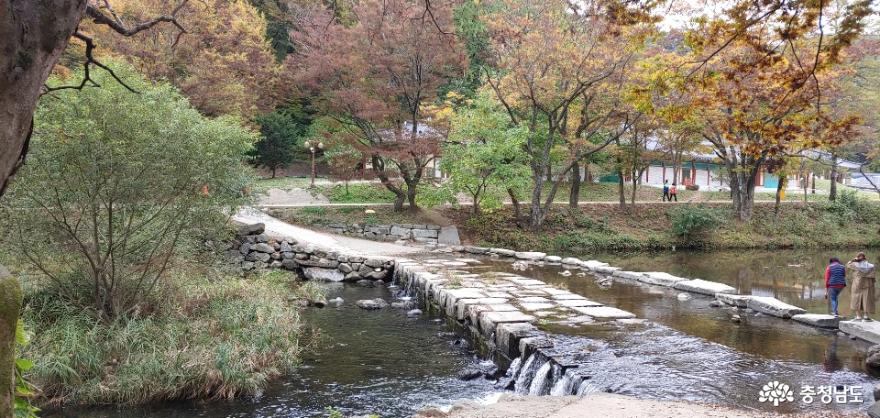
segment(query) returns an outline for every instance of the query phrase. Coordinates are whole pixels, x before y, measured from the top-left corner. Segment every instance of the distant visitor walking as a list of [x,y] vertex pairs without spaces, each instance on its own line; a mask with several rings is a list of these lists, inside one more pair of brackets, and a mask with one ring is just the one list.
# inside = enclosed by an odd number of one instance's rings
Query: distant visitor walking
[[847,269],[851,271],[853,276],[851,308],[855,313],[854,321],[873,321],[867,316],[875,312],[875,266],[867,261],[864,253],[860,251],[855,258],[847,263]]
[[832,257],[825,271],[825,281],[826,293],[825,298],[830,300],[831,313],[836,316],[839,316],[838,305],[838,300],[840,294],[846,286],[846,268],[842,265],[837,257]]
[[677,203],[677,188],[676,183],[672,183],[672,185],[670,189],[669,190],[669,201],[675,200]]
[[670,188],[668,182],[668,180],[664,180],[664,182],[662,192],[663,192],[662,201],[665,201],[670,200]]

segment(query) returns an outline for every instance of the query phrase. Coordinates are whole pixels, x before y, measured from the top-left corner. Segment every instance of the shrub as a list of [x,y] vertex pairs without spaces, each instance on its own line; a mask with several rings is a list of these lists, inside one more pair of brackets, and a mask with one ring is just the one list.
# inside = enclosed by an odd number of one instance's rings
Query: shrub
[[702,206],[694,206],[687,205],[677,207],[667,212],[672,224],[672,231],[675,236],[688,239],[694,239],[716,229],[721,224],[722,220],[717,211],[714,209]]
[[382,203],[394,201],[395,195],[384,186],[380,184],[351,184],[347,186],[339,184],[323,188],[322,192],[328,199],[331,203]]
[[163,279],[172,258],[192,243],[187,240],[219,231],[225,223],[224,210],[246,202],[242,190],[250,181],[250,173],[241,163],[256,136],[231,118],[206,119],[169,85],[151,85],[124,67],[116,71],[141,93],[133,94],[103,71],[97,76],[102,88],[60,91],[41,101],[35,117],[40,128],[33,138],[27,163],[13,183],[6,200],[23,256],[54,282],[66,282],[68,290],[84,287],[87,291],[59,295],[100,313],[107,320],[135,311]]
[[700,187],[699,186],[698,184],[689,184],[685,186],[686,190],[694,191],[698,191]]

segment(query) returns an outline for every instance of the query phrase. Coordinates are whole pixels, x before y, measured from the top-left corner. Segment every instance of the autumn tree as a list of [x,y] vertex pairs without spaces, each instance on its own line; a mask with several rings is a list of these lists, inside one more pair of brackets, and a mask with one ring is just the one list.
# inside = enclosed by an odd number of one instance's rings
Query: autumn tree
[[290,59],[292,82],[301,86],[301,93],[313,97],[314,106],[326,116],[333,118],[350,133],[354,147],[369,157],[371,168],[382,184],[396,196],[394,204],[395,210],[401,210],[406,200],[411,210],[417,208],[416,195],[426,167],[440,151],[439,142],[445,135],[442,129],[430,125],[424,111],[426,106],[437,100],[439,88],[450,79],[462,73],[466,60],[452,31],[452,5],[448,2],[422,2],[410,0],[367,0],[355,5],[356,23],[349,26],[340,23],[328,9],[314,9],[303,26],[303,30],[294,34],[298,54]]
[[[281,67],[275,60],[271,43],[266,37],[268,24],[262,14],[246,0],[205,0],[189,3],[178,18],[179,24],[188,31],[183,37],[174,25],[161,26],[126,37],[118,37],[113,30],[105,25],[90,23],[81,25],[79,30],[90,35],[102,47],[98,53],[120,55],[133,64],[143,74],[153,80],[166,80],[179,88],[202,113],[211,116],[235,114],[249,120],[257,114],[271,111],[285,89],[276,81]],[[112,0],[113,12],[124,22],[135,22],[160,13],[168,8],[168,0]]]
[[[769,25],[754,25],[747,33],[741,34],[700,70],[693,106],[700,118],[705,121],[702,136],[713,145],[714,152],[727,168],[736,217],[740,220],[750,220],[754,201],[754,191],[758,174],[768,162],[799,151],[837,142],[851,128],[852,118],[836,117],[823,111],[827,103],[825,93],[832,88],[836,74],[833,67],[841,52],[829,46],[817,48],[806,33],[782,34]],[[698,56],[713,48],[714,41],[703,32],[691,34],[694,55]],[[808,51],[819,52],[808,56]]]
[[[529,221],[530,227],[535,230],[540,229],[560,186],[572,169],[580,171],[578,164],[619,137],[632,123],[628,114],[619,110],[621,95],[621,76],[643,41],[638,23],[648,19],[640,9],[614,8],[603,2],[574,3],[561,0],[538,2],[497,0],[484,18],[492,40],[491,58],[498,71],[487,73],[487,81],[504,107],[512,124],[525,127],[528,132],[524,148],[529,160],[533,183]],[[561,149],[566,156],[557,169],[553,170],[553,154]],[[548,174],[550,172],[549,191],[545,192]]]

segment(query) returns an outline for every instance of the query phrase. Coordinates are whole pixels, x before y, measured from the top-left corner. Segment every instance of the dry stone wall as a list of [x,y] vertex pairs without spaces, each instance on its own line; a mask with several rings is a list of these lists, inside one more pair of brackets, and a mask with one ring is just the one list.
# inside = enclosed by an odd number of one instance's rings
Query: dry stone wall
[[360,223],[354,223],[350,224],[332,224],[327,226],[327,230],[334,233],[381,241],[392,241],[405,240],[423,243],[438,243],[438,238],[440,233],[441,227],[437,225],[415,224],[393,224],[371,225]]
[[265,234],[265,224],[252,224],[241,226],[228,254],[230,262],[238,265],[244,271],[278,268],[301,272],[308,279],[324,280],[328,281],[389,280],[395,264],[391,258],[372,257],[344,254],[319,248],[312,244],[300,243],[292,237],[273,237]]

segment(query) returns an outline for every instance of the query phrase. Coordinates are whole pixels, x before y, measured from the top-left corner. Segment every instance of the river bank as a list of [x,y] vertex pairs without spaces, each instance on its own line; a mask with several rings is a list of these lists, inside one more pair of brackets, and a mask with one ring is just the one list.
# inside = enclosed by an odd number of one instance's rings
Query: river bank
[[393,212],[390,208],[328,207],[273,209],[273,214],[292,223],[326,229],[329,225],[358,223],[368,225],[390,223],[439,224],[443,222],[456,225],[463,243],[489,247],[500,247],[523,251],[539,251],[563,255],[574,255],[599,251],[649,251],[683,249],[867,248],[880,246],[880,205],[862,200],[842,199],[835,203],[820,202],[807,204],[792,202],[782,205],[777,216],[772,203],[756,203],[753,218],[747,222],[735,221],[730,203],[683,203],[679,204],[643,203],[623,209],[609,204],[585,204],[574,210],[559,206],[548,215],[541,231],[537,233],[516,224],[510,208],[474,215],[468,207],[439,209],[414,212]]
[[582,397],[572,396],[520,396],[506,395],[501,397],[498,402],[489,404],[469,403],[458,404],[446,412],[434,409],[423,411],[416,415],[417,418],[530,418],[534,417],[557,418],[624,418],[647,417],[710,418],[771,418],[775,417],[804,418],[811,417],[836,418],[863,417],[865,413],[858,411],[835,412],[827,411],[809,412],[783,415],[721,406],[680,401],[661,401],[641,399],[621,395],[602,393],[594,393]]

